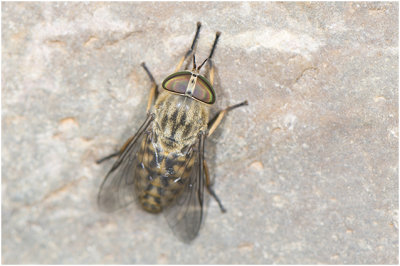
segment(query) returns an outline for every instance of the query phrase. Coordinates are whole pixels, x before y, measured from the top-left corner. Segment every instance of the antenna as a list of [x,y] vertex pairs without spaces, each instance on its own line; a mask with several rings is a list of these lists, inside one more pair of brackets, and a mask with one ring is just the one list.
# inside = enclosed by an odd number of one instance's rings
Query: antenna
[[193,70],[196,70],[196,63],[195,59],[195,55],[193,52]]
[[206,58],[203,62],[197,69],[198,72],[201,68],[206,62],[209,58]]

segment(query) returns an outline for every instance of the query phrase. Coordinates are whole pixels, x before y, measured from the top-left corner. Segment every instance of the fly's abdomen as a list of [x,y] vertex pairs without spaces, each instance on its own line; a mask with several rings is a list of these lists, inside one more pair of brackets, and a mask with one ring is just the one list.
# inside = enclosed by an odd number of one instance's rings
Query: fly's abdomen
[[162,209],[172,203],[175,198],[181,194],[190,175],[194,162],[194,158],[191,154],[185,155],[173,153],[167,153],[154,150],[153,143],[144,141],[142,144],[141,156],[138,158],[140,162],[137,166],[135,172],[137,182],[135,187],[139,202],[144,210],[154,213],[158,213],[162,211]]
[[161,187],[157,187],[155,186],[151,183],[149,183],[147,187],[140,193],[139,197],[139,201],[142,206],[145,210],[153,213],[157,213],[161,212],[162,208],[161,198],[163,193]]

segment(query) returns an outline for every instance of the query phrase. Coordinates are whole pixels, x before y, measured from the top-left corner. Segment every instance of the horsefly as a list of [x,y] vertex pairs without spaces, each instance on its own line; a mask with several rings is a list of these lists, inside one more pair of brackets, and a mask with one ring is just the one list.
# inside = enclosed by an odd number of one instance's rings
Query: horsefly
[[[180,60],[173,74],[169,75],[162,83],[162,90],[158,94],[158,87],[151,73],[143,62],[142,66],[152,82],[149,99],[147,105],[147,117],[135,135],[128,139],[121,149],[117,152],[97,161],[98,164],[112,157],[118,156],[117,160],[102,182],[97,199],[100,209],[109,212],[119,209],[137,201],[144,210],[153,213],[163,212],[170,227],[177,237],[185,242],[191,242],[198,234],[203,216],[203,195],[204,187],[217,202],[222,212],[226,211],[211,185],[208,168],[204,157],[205,139],[213,133],[227,112],[240,106],[247,105],[247,101],[228,107],[218,112],[213,119],[209,119],[209,107],[216,102],[216,95],[213,88],[215,67],[212,60],[220,34],[218,31],[209,55],[200,66],[196,66],[194,53],[201,26],[199,21],[191,47]],[[202,76],[199,71],[206,62],[206,73]],[[191,71],[187,70],[192,61],[194,66]],[[187,61],[186,67],[182,65]]]

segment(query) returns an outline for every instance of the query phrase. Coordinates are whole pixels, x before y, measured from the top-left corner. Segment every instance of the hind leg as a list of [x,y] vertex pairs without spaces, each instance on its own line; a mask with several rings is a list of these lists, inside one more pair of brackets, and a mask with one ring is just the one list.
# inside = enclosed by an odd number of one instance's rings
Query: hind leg
[[206,186],[207,190],[212,197],[216,200],[220,208],[221,212],[226,212],[226,210],[218,196],[217,196],[215,192],[212,188],[210,178],[207,164],[205,160],[203,162],[205,178],[206,178]]

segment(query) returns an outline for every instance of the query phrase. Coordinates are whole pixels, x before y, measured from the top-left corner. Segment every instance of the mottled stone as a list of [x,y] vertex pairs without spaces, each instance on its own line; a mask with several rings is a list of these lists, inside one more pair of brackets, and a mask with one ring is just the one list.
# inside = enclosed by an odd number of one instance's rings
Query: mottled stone
[[[357,264],[397,264],[398,258],[398,3],[291,2],[137,2],[133,3],[73,2],[3,2],[2,11],[2,263],[68,263],[171,263]],[[229,212],[221,214],[215,201],[209,199],[204,225],[197,239],[190,245],[179,242],[170,231],[163,216],[145,213],[136,206],[111,214],[99,212],[95,202],[99,185],[113,162],[96,165],[95,160],[117,150],[138,128],[145,118],[147,99],[151,84],[139,63],[145,61],[159,83],[173,71],[174,67],[191,44],[197,20],[203,23],[197,54],[200,61],[206,57],[216,31],[223,32],[214,57],[217,68],[217,109],[247,99],[250,105],[231,112],[207,144],[207,156],[217,192]]]

